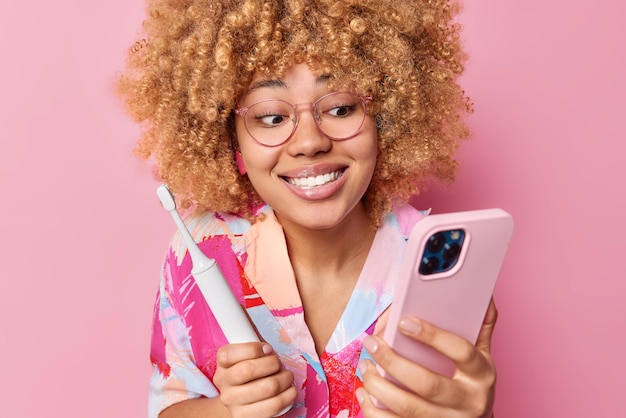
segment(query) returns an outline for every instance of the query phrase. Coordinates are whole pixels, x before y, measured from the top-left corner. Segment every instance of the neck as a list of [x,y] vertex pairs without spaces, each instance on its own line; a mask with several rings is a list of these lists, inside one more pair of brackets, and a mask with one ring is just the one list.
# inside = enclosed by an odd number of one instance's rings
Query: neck
[[317,352],[321,355],[325,348],[344,311],[353,292],[375,236],[375,232],[363,208],[360,204],[337,226],[327,229],[307,229],[276,216],[283,227],[291,262],[304,311],[304,317],[313,338]]
[[345,276],[345,273],[351,271],[359,273],[367,256],[376,232],[368,218],[362,205],[358,205],[348,217],[341,224],[329,229],[310,229],[279,219],[284,228],[290,259],[297,276],[305,276],[299,273],[313,273],[320,279],[324,277],[333,278]]

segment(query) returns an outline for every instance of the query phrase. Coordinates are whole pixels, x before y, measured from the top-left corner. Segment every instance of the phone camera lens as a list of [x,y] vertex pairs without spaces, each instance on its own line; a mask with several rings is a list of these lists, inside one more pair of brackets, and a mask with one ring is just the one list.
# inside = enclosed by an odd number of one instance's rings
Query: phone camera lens
[[446,261],[450,262],[455,261],[458,257],[460,253],[461,247],[458,243],[453,243],[451,244],[446,244],[443,253],[443,257]]
[[432,257],[427,257],[423,259],[419,270],[420,274],[427,275],[432,274],[438,270],[440,263],[438,257],[434,257],[430,256]]
[[428,239],[427,248],[428,251],[432,253],[436,253],[440,251],[443,247],[446,241],[445,235],[444,234],[440,232],[433,235]]

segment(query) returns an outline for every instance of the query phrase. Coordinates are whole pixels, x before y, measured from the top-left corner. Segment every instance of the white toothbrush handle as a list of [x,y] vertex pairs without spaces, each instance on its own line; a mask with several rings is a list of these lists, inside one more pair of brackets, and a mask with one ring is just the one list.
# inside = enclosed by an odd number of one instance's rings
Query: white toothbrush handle
[[[192,274],[203,296],[211,309],[227,340],[230,343],[259,342],[260,340],[225,279],[217,264],[211,259],[207,258],[202,252],[201,256],[192,257],[192,262],[197,261],[203,266],[208,265],[212,261],[214,263],[208,268],[203,268],[203,271],[194,273],[192,269]],[[289,411],[294,405],[290,404],[273,417],[280,417]]]
[[260,341],[254,329],[251,325],[241,306],[238,302],[227,283],[217,265],[215,263],[213,266],[202,272],[193,275],[199,288],[226,337],[227,341],[231,343],[256,342]]

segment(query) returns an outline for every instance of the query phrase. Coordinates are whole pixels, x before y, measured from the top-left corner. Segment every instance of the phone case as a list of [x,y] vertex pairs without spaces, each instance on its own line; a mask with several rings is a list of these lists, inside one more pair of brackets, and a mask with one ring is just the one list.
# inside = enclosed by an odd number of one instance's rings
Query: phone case
[[[472,211],[430,215],[417,223],[410,234],[386,328],[383,336],[396,352],[438,373],[449,376],[453,375],[455,366],[449,359],[429,347],[401,334],[396,325],[403,316],[415,316],[461,336],[475,344],[513,231],[513,219],[508,213],[500,209],[485,209]],[[464,232],[460,247],[449,253],[458,257],[457,262],[446,271],[427,274],[434,264],[442,265],[441,261],[425,262],[432,256],[429,250],[433,245],[431,238],[448,235],[448,240],[458,238]],[[456,245],[453,241],[448,249]],[[435,242],[437,248],[441,243]],[[448,263],[442,258],[443,264]]]

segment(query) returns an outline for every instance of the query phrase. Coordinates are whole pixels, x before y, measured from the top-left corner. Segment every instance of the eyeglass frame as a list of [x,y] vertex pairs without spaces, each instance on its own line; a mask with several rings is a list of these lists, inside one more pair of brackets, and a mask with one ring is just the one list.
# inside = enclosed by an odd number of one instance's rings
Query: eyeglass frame
[[[260,145],[267,147],[275,147],[283,145],[292,138],[298,126],[300,120],[298,111],[298,107],[304,105],[308,105],[316,122],[316,126],[319,132],[333,141],[342,141],[350,139],[356,136],[360,131],[367,116],[368,104],[374,98],[370,95],[366,96],[354,92],[346,91],[338,91],[328,93],[320,97],[314,102],[308,102],[293,104],[281,99],[266,99],[255,102],[248,106],[234,109],[234,113],[242,117],[245,129],[253,140]],[[254,137],[247,126],[246,117],[248,110],[255,105],[270,101],[279,101],[284,103],[291,107],[294,111],[295,119],[291,119],[293,126],[292,130],[286,139],[279,143],[271,145],[263,143]],[[327,134],[322,130],[320,117],[315,110],[320,101],[330,96],[347,93],[358,97],[361,101],[364,113],[363,118],[359,126],[352,135],[344,138],[339,138],[333,137]]]

